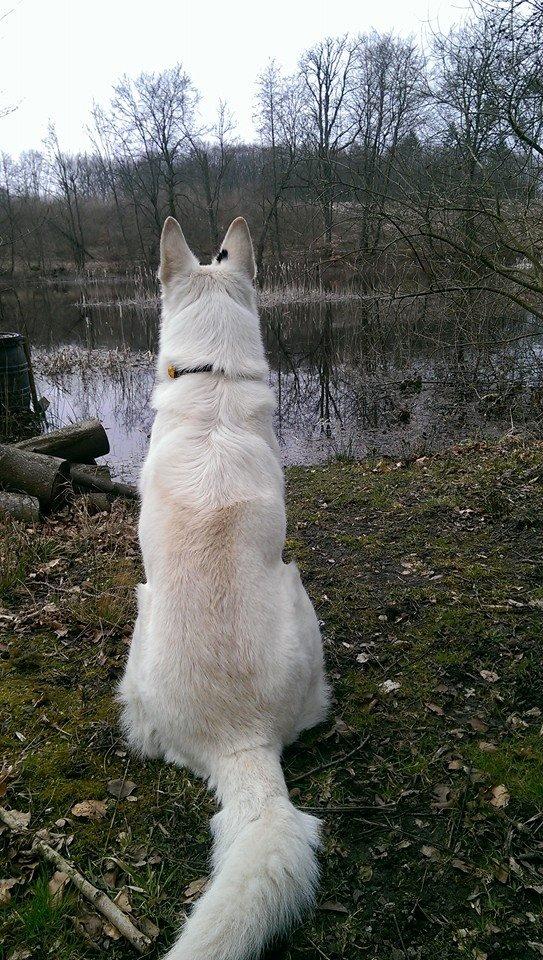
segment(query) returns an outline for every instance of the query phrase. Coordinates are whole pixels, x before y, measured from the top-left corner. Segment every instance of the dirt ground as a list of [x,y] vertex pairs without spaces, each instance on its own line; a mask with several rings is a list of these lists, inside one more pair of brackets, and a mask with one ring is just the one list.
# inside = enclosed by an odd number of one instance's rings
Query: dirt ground
[[[277,960],[381,960],[471,958],[478,960],[534,960],[543,955],[543,564],[543,444],[510,438],[495,445],[463,444],[445,454],[411,463],[337,461],[322,467],[287,471],[289,526],[287,554],[297,561],[320,618],[335,699],[329,720],[285,753],[284,766],[292,797],[299,806],[321,814],[325,826],[318,908],[288,940],[269,953]],[[0,620],[1,805],[30,816],[26,831],[0,830],[0,919],[2,960],[83,960],[105,954],[115,960],[136,956],[135,951],[68,885],[31,848],[37,830],[97,886],[109,893],[155,941],[148,957],[161,956],[205,882],[210,844],[208,825],[215,804],[201,784],[185,772],[130,756],[120,735],[113,692],[125,658],[134,614],[133,587],[141,578],[133,509],[117,501],[111,512],[91,515],[82,501],[34,529],[14,524],[1,529]]]

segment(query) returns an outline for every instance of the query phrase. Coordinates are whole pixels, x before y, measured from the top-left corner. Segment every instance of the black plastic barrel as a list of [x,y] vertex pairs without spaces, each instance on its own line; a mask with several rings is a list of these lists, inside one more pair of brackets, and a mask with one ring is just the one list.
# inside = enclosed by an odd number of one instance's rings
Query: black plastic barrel
[[30,411],[31,395],[28,364],[24,347],[23,335],[16,333],[0,333],[0,408],[3,414],[16,416]]

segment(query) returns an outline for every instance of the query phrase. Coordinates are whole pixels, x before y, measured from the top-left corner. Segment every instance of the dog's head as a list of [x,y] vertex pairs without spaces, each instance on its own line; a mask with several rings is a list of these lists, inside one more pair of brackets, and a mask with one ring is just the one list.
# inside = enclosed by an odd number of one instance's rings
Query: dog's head
[[180,226],[174,218],[168,217],[164,225],[161,238],[159,277],[162,288],[162,318],[158,373],[164,377],[169,365],[186,368],[210,365],[230,376],[263,376],[267,371],[262,342],[253,281],[256,271],[252,241],[246,221],[241,217],[234,220],[227,232],[218,254],[210,264],[201,265],[188,246]]

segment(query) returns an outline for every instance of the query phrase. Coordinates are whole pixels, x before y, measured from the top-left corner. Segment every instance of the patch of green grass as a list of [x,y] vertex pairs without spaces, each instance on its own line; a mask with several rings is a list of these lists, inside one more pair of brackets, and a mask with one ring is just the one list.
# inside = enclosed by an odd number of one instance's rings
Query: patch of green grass
[[481,750],[476,744],[470,745],[465,752],[475,768],[485,773],[491,786],[502,784],[506,786],[512,798],[522,803],[532,803],[541,806],[543,802],[543,739],[539,733],[527,733],[523,735],[496,738],[496,749],[490,752]]
[[55,960],[73,960],[76,955],[73,950],[80,950],[79,957],[87,956],[87,952],[73,928],[72,919],[76,909],[76,899],[70,891],[65,891],[62,896],[51,894],[48,885],[48,875],[44,872],[40,872],[29,890],[15,895],[9,918],[9,922],[5,924],[4,936],[0,950],[0,958],[9,957],[9,942],[16,943],[21,950],[28,949],[38,958],[54,956]]
[[31,893],[18,910],[22,940],[32,946],[43,947],[46,942],[53,943],[63,932],[73,904],[72,898],[65,896],[61,897],[52,895],[49,890],[47,877],[43,875],[36,880]]

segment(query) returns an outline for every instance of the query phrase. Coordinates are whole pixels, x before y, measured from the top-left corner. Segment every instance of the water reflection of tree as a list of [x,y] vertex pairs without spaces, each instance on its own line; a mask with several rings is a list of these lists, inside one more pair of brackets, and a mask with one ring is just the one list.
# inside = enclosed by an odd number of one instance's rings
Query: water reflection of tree
[[[292,304],[266,311],[264,318],[272,376],[279,403],[277,426],[289,448],[290,457],[295,451],[294,436],[301,446],[322,437],[331,452],[373,453],[407,457],[428,449],[436,449],[455,438],[494,430],[491,421],[513,423],[541,417],[534,407],[543,377],[541,349],[529,357],[519,348],[524,343],[525,327],[510,316],[503,318],[502,329],[490,303],[484,310],[481,302],[476,324],[464,323],[464,349],[459,355],[456,324],[444,316],[428,317],[428,304],[381,303],[375,298],[361,299],[348,305],[333,303],[324,296],[310,304]],[[506,359],[500,343],[506,330],[513,341],[518,336]]]
[[280,309],[270,310],[265,325],[267,346],[274,374],[273,378],[278,400],[278,427],[281,433],[284,423],[291,424],[294,419],[300,424],[302,417],[306,422],[308,411],[314,411],[311,430],[318,426],[321,433],[330,438],[332,434],[332,421],[334,417],[340,425],[342,418],[338,396],[340,389],[339,382],[333,307],[331,302],[321,302],[313,306],[310,317],[304,311],[292,310],[297,321],[299,337],[293,339],[285,328],[285,311]]
[[332,431],[330,419],[330,409],[332,409],[341,424],[341,416],[334,395],[337,385],[335,374],[335,363],[336,359],[332,304],[326,301],[323,306],[323,313],[321,325],[321,332],[318,345],[317,366],[320,387],[319,404],[320,429],[327,437],[331,436]]

